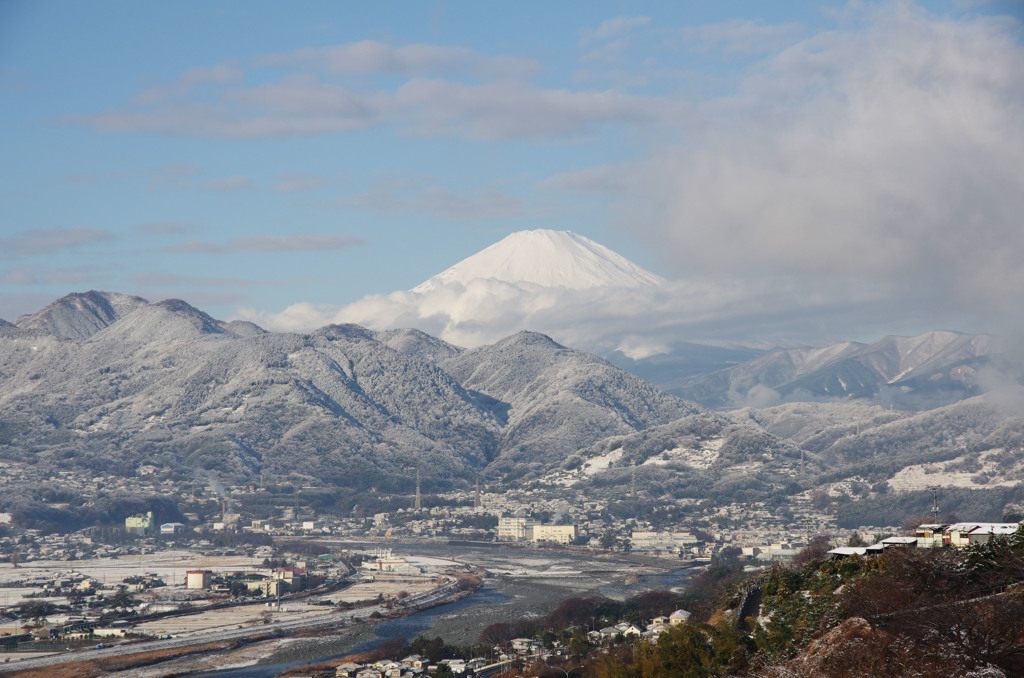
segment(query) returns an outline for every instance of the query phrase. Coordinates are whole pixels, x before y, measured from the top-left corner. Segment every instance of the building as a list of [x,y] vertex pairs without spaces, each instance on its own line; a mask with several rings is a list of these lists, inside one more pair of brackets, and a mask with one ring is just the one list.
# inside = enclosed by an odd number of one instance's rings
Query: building
[[545,525],[537,524],[527,528],[527,540],[534,542],[551,542],[565,544],[569,544],[575,541],[578,536],[578,529],[576,525]]
[[142,536],[152,531],[154,527],[153,513],[150,511],[144,514],[130,516],[125,519],[125,529],[128,534]]
[[182,534],[185,530],[185,524],[175,522],[173,523],[165,523],[160,525],[160,533],[165,535],[170,534]]
[[915,533],[917,541],[917,546],[922,548],[941,547],[943,544],[943,531],[947,525],[944,524],[922,524],[917,527]]
[[669,617],[669,621],[670,625],[678,625],[686,623],[690,619],[691,615],[687,610],[679,609],[672,613]]
[[498,540],[509,541],[526,541],[529,537],[527,530],[541,524],[539,521],[518,517],[507,517],[503,516],[499,518],[498,529]]
[[1014,534],[1019,528],[1019,523],[986,523],[978,526],[968,533],[969,543],[973,544],[980,543],[987,543],[994,536],[1002,536],[1006,537]]
[[209,588],[212,582],[213,573],[208,570],[195,570],[186,572],[186,589],[204,589]]

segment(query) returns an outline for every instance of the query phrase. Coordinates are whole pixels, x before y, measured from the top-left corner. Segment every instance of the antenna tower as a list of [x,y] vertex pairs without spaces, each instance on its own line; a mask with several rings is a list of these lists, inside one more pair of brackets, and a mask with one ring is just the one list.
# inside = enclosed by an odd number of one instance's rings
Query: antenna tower
[[636,485],[636,466],[635,461],[632,467],[631,488],[631,497],[635,500],[637,496]]
[[475,507],[478,511],[482,508],[482,504],[480,490],[480,483],[479,478],[476,479],[475,498]]
[[417,467],[416,474],[416,484],[415,503],[414,507],[417,511],[421,509],[421,492],[420,475],[420,471]]
[[933,518],[933,523],[938,523],[938,517],[939,509],[937,500],[937,496],[938,486],[933,486],[928,489],[931,489],[933,493],[933,504],[932,508]]

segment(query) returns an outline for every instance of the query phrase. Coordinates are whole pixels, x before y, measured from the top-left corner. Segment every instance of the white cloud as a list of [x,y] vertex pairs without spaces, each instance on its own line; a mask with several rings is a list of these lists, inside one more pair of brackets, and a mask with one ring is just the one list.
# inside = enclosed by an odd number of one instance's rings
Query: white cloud
[[1005,308],[1024,295],[1024,229],[1019,228],[1024,205],[1024,74],[1020,24],[1002,19],[949,20],[936,18],[910,5],[871,7],[852,28],[818,34],[783,51],[753,70],[736,96],[704,108],[706,120],[687,147],[663,152],[632,185],[636,190],[622,218],[623,227],[642,234],[680,274],[735,276],[754,282],[762,276],[782,276],[805,294],[826,295],[825,303],[873,303],[892,314],[899,311],[927,322],[949,321],[950,313],[995,303]]
[[540,71],[540,65],[533,60],[501,55],[489,56],[468,48],[421,44],[397,46],[370,40],[320,48],[305,48],[286,53],[273,54],[258,60],[259,65],[278,66],[292,66],[310,63],[333,73],[364,75],[391,74],[408,76],[472,74],[491,77],[527,77]]
[[625,166],[601,165],[557,174],[547,178],[539,184],[540,188],[602,195],[622,193],[627,189],[630,173],[629,169]]
[[186,224],[174,222],[155,222],[135,225],[135,229],[145,233],[157,235],[179,235],[194,232],[197,227],[191,224]]
[[798,24],[792,23],[769,25],[747,19],[734,19],[724,22],[684,28],[679,31],[685,47],[693,51],[720,50],[726,53],[740,53],[759,54],[778,50],[790,45],[800,36],[802,29]]
[[14,256],[27,255],[49,254],[63,249],[74,249],[112,240],[116,237],[110,232],[103,229],[81,228],[55,228],[53,229],[32,229],[20,232],[10,237],[0,238],[0,256],[10,257]]
[[277,314],[249,308],[239,309],[234,317],[255,322],[268,329],[282,331],[306,331],[331,323],[355,323],[377,329],[415,327],[457,345],[470,347],[490,343],[521,330],[540,331],[567,345],[604,354],[618,349],[638,358],[664,352],[682,337],[690,341],[744,338],[755,332],[763,343],[788,343],[821,333],[820,323],[832,323],[840,333],[864,320],[864,316],[849,317],[849,304],[834,305],[829,297],[807,298],[795,307],[791,300],[796,291],[785,281],[754,286],[740,281],[709,280],[667,284],[658,288],[629,289],[596,288],[577,290],[508,283],[491,279],[476,279],[464,285],[456,283],[439,284],[426,293],[400,291],[385,295],[371,295],[345,307],[305,303],[291,305]]
[[311,191],[322,187],[328,183],[327,179],[323,177],[315,175],[303,173],[281,173],[275,176],[274,190],[281,193],[290,193]]
[[220,85],[237,83],[244,80],[244,73],[238,65],[233,63],[226,63],[211,67],[199,67],[190,69],[182,73],[171,82],[165,85],[150,86],[134,97],[134,102],[143,105],[152,105],[180,98],[194,93],[196,89],[206,85]]
[[679,103],[655,97],[634,96],[611,90],[597,91],[543,90],[524,82],[507,82],[471,85],[440,80],[413,80],[400,87],[395,97],[405,110],[413,112],[410,128],[415,134],[447,136],[460,134],[479,139],[534,139],[577,136],[594,126],[613,123],[630,123],[635,124],[679,122],[688,109]]
[[650,23],[651,18],[644,16],[620,16],[604,21],[595,28],[585,28],[580,31],[581,44],[587,44],[595,41],[606,40],[613,37],[618,36]]
[[223,192],[232,192],[246,189],[251,185],[251,181],[248,177],[240,175],[226,177],[213,179],[203,182],[203,188],[214,191]]
[[523,213],[523,200],[494,187],[487,187],[463,193],[459,193],[433,183],[429,177],[412,177],[396,174],[375,179],[365,191],[330,203],[334,207],[374,210],[384,212],[422,212],[438,218],[451,219],[479,219],[512,217]]
[[199,169],[194,165],[188,163],[172,162],[161,166],[144,170],[140,173],[147,181],[150,190],[183,190],[192,187],[195,178],[199,173]]
[[244,287],[268,284],[258,281],[241,278],[224,278],[184,275],[173,273],[154,271],[145,271],[128,275],[126,278],[133,286],[150,288],[155,287]]
[[187,240],[173,247],[171,251],[186,253],[199,253],[214,254],[248,252],[305,252],[343,249],[363,244],[363,240],[355,236],[348,235],[318,234],[309,233],[284,236],[270,235],[257,235],[232,238],[224,243],[216,243],[199,240]]
[[[240,139],[341,134],[390,124],[407,133],[434,136],[461,136],[478,139],[541,139],[582,136],[595,126],[610,124],[641,125],[678,122],[686,107],[670,98],[633,96],[614,90],[545,89],[522,79],[504,77],[468,82],[412,75],[391,89],[381,89],[379,84],[353,82],[350,76],[343,85],[314,73],[294,71],[248,86],[233,81],[210,82],[199,95],[189,87],[175,88],[173,95],[141,98],[122,108],[86,115],[68,116],[58,122],[93,127],[109,133],[156,133],[187,136]],[[179,184],[189,178],[178,176]]]
[[5,284],[18,285],[59,284],[65,285],[70,284],[92,283],[109,278],[109,270],[97,266],[87,265],[59,268],[32,265],[0,272],[0,282]]

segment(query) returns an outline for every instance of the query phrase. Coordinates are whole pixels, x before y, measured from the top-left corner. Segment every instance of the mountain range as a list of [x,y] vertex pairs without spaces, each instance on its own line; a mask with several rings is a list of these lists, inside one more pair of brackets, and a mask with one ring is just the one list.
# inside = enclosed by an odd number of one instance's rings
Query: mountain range
[[748,405],[770,405],[788,401],[869,399],[875,402],[916,410],[929,409],[979,394],[984,390],[985,374],[1001,361],[990,335],[971,335],[945,331],[934,331],[913,337],[888,336],[869,344],[846,342],[815,348],[776,350],[718,370],[663,381],[655,377],[651,381],[669,392],[714,408]]
[[[1018,408],[987,393],[916,413],[849,397],[716,412],[664,391],[594,355],[567,347],[540,333],[519,332],[491,344],[465,350],[418,330],[373,330],[353,324],[328,325],[306,334],[268,332],[248,321],[220,321],[179,300],[150,302],[135,296],[96,291],[68,295],[37,312],[0,325],[0,462],[7,473],[0,494],[0,509],[18,504],[63,473],[127,478],[155,466],[183,483],[212,474],[226,482],[243,483],[269,477],[336,491],[409,492],[411,475],[419,468],[429,487],[463,487],[475,481],[586,492],[588,496],[621,496],[633,477],[648,498],[686,497],[719,503],[758,498],[783,505],[792,494],[818,492],[842,502],[849,521],[891,521],[904,494],[913,503],[934,483],[985,495],[990,514],[1019,497],[1024,469],[1024,421]],[[735,367],[724,372],[739,386],[764,384],[782,394],[783,384],[832,384],[824,375],[849,363],[897,388],[947,372],[949,363],[984,356],[984,339],[940,333],[918,340],[885,340],[874,348],[862,345],[761,355],[758,369]]]
[[0,342],[0,456],[12,462],[80,464],[99,470],[123,472],[146,463],[181,469],[212,469],[238,480],[265,474],[305,476],[309,481],[342,485],[386,483],[390,472],[411,467],[431,468],[444,480],[484,473],[500,479],[522,473],[521,465],[540,458],[552,462],[607,436],[626,434],[697,412],[710,419],[716,416],[670,395],[592,355],[562,347],[544,335],[523,332],[475,350],[460,349],[415,330],[377,332],[353,325],[329,325],[309,334],[269,333],[248,322],[221,322],[177,299],[150,303],[137,297],[93,291],[64,297],[36,313],[6,324]]

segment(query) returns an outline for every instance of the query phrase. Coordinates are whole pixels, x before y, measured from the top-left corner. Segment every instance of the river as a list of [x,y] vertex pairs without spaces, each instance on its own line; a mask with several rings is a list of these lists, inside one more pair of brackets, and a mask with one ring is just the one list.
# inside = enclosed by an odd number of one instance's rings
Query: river
[[328,641],[295,641],[262,660],[267,663],[241,668],[194,674],[198,678],[270,678],[289,668],[336,659],[357,652],[367,652],[389,638],[414,639],[417,635],[440,636],[450,643],[467,644],[475,642],[484,628],[493,623],[540,616],[554,609],[561,600],[574,596],[600,595],[620,599],[651,590],[681,590],[690,574],[689,569],[668,563],[640,563],[635,556],[597,558],[585,552],[515,547],[495,549],[460,545],[412,543],[388,545],[397,553],[452,559],[487,570],[493,574],[484,580],[484,586],[470,597],[379,624],[372,637],[350,632]]

